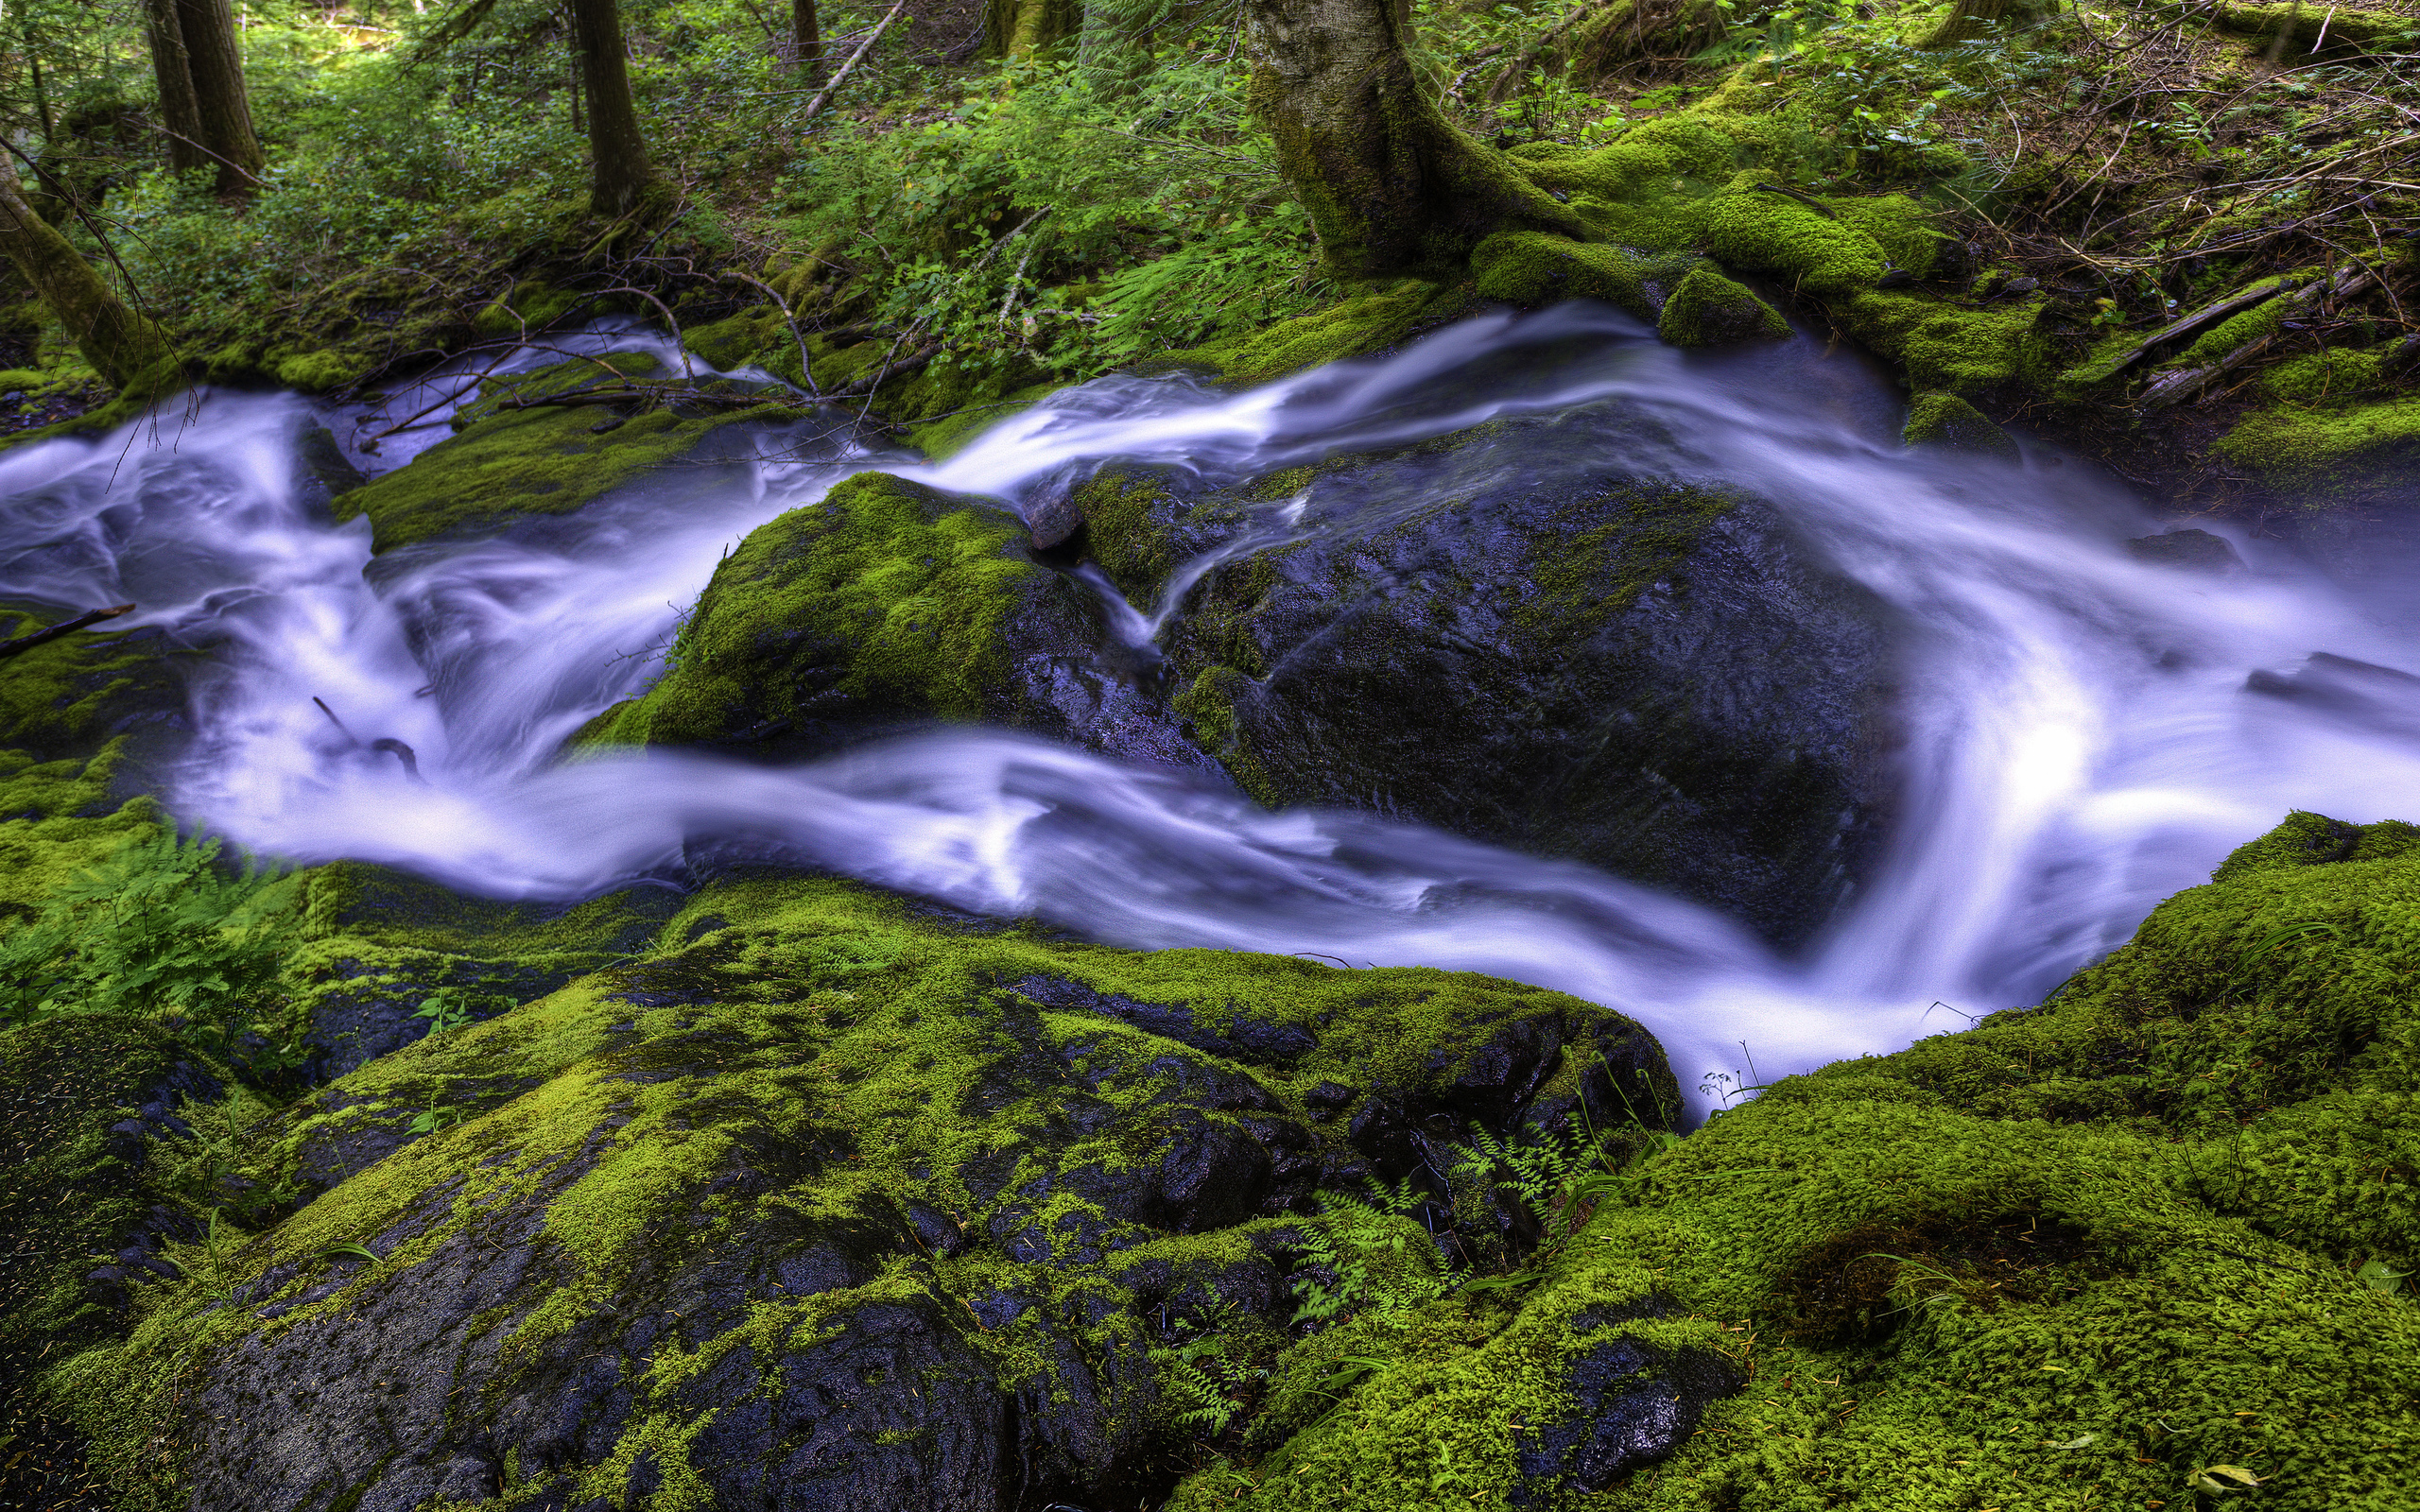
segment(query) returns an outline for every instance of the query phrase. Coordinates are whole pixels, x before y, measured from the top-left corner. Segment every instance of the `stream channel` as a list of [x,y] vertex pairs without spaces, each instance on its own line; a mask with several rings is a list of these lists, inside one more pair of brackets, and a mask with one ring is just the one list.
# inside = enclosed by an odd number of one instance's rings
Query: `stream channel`
[[[293,482],[298,437],[326,423],[366,472],[394,468],[447,435],[448,404],[368,452],[359,442],[463,386],[458,365],[351,409],[285,395],[224,392],[102,440],[55,440],[0,455],[0,595],[76,610],[133,599],[140,624],[215,649],[191,691],[191,739],[156,783],[180,818],[292,860],[374,859],[491,896],[576,898],[645,878],[678,881],[684,847],[735,834],[808,864],[986,914],[1028,915],[1115,945],[1218,947],[1483,971],[1571,992],[1627,1011],[1655,1032],[1703,1111],[1754,1081],[1963,1026],[1967,1017],[2031,1002],[2126,938],[2152,907],[2295,807],[2355,821],[2420,816],[2420,728],[2401,668],[2420,670],[2420,627],[2403,606],[2223,524],[2242,565],[2197,572],[2137,558],[2125,542],[2163,528],[2145,503],[2102,471],[2031,441],[2018,460],[1903,446],[1904,398],[1863,360],[1806,336],[1744,352],[1683,353],[1615,311],[1578,306],[1464,321],[1395,352],[1230,394],[1181,376],[1102,378],[1013,414],[940,463],[885,447],[841,417],[756,436],[753,455],[664,469],[543,528],[372,555],[367,520],[334,525]],[[788,766],[666,752],[560,759],[568,734],[661,673],[663,648],[724,553],[751,530],[867,468],[1015,504],[1070,468],[1121,459],[1183,468],[1214,482],[1442,436],[1509,416],[1550,418],[1565,442],[1550,466],[1713,479],[1768,500],[1813,552],[1888,607],[1894,644],[1894,794],[1874,864],[1813,940],[1786,954],[1713,910],[1566,860],[1539,859],[1365,811],[1262,809],[1200,770],[1120,761],[1008,730],[930,728]],[[1102,632],[1145,662],[1202,570],[1418,501],[1314,484],[1243,519],[1153,602],[1128,606],[1097,570],[1076,569],[1108,603]],[[530,368],[570,350],[645,349],[678,366],[668,343],[634,327],[598,327],[513,360]],[[376,740],[411,747],[413,774]]]

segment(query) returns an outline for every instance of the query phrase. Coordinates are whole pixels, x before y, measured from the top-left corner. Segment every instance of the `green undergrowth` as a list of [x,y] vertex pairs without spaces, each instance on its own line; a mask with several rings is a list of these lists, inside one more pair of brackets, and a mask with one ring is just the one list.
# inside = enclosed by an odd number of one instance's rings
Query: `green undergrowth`
[[[1137,1317],[1114,1305],[1154,1261],[1210,1269],[1249,1259],[1306,1221],[1244,1217],[1207,1233],[1167,1235],[1111,1220],[1080,1180],[1150,1172],[1181,1131],[1291,1121],[1342,1150],[1346,1120],[1314,1111],[1330,1090],[1385,1087],[1414,1097],[1451,1079],[1485,1043],[1528,1021],[1591,1023],[1610,1016],[1559,994],[1467,973],[1414,969],[1349,971],[1305,959],[1192,949],[1138,954],[1010,931],[973,932],[923,918],[903,902],[836,881],[724,883],[691,899],[640,960],[600,971],[501,1017],[439,1033],[330,1085],[257,1132],[247,1173],[271,1190],[293,1190],[314,1151],[381,1126],[401,1144],[272,1227],[229,1240],[205,1279],[151,1289],[131,1337],[57,1366],[44,1388],[95,1436],[96,1457],[130,1484],[147,1475],[154,1433],[174,1433],[176,1383],[196,1361],[354,1312],[402,1286],[450,1244],[536,1213],[532,1279],[495,1320],[505,1368],[605,1327],[633,1279],[774,1235],[889,1233],[926,1211],[971,1241],[933,1250],[902,1234],[863,1281],[806,1297],[764,1291],[725,1328],[669,1332],[636,1360],[634,1410],[618,1451],[561,1471],[602,1485],[664,1425],[699,1421],[682,1388],[733,1349],[803,1346],[876,1301],[921,1304],[965,1321],[973,1300],[1007,1288],[1046,1302],[1011,1325],[958,1324],[976,1358],[1005,1385],[1049,1389],[1048,1318],[1089,1314],[1095,1350],[1139,1348]],[[1251,1024],[1296,1037],[1284,1064],[1226,1062],[1094,1012],[1038,1008],[1014,990],[1036,976],[1184,1012],[1201,1031],[1249,1038]],[[1049,1258],[985,1237],[1016,1203],[1022,1233]],[[1247,1085],[1251,1099],[1179,1091]],[[1392,1296],[1433,1296],[1406,1272]],[[1547,1090],[1574,1086],[1582,1066],[1564,1065]],[[1676,1097],[1668,1074],[1642,1096]],[[415,1128],[435,1107],[458,1115]]]
[[[2420,1024],[2410,991],[2420,959],[2420,829],[2297,816],[2153,913],[2134,940],[2032,1009],[1994,1015],[1978,1027],[1781,1081],[1625,1174],[1520,1314],[1568,1315],[1583,1297],[1655,1295],[1753,1374],[1668,1459],[1568,1505],[1612,1509],[2202,1505],[2236,1496],[2279,1508],[2394,1508],[2420,1458],[2420,1319],[2408,1294],[2420,1166]],[[1328,1418],[1268,1458],[1244,1457],[1196,1476],[1171,1506],[1315,1507],[1501,1506],[1515,1476],[1528,1367],[1508,1357],[1521,1324],[1472,1326],[1458,1299],[1428,1306]],[[1279,1370],[1320,1369],[1315,1340]]]
[[[428,450],[406,466],[336,499],[334,508],[339,522],[366,514],[372,523],[373,550],[384,551],[460,531],[493,530],[522,516],[569,514],[613,489],[679,461],[726,426],[784,416],[778,407],[717,410],[686,417],[675,406],[646,406],[633,416],[604,406],[504,407],[512,397],[530,399],[594,382],[613,382],[613,375],[584,358],[506,379],[486,379],[460,432]],[[627,377],[653,371],[652,358],[616,353],[606,365]]]
[[585,738],[626,744],[681,744],[715,739],[747,727],[810,720],[848,700],[873,700],[901,713],[974,718],[996,703],[1005,667],[1001,626],[1018,607],[1059,583],[1023,552],[1021,524],[1001,510],[882,473],[860,473],[752,533],[717,569],[668,652],[666,673],[648,694],[600,716]]

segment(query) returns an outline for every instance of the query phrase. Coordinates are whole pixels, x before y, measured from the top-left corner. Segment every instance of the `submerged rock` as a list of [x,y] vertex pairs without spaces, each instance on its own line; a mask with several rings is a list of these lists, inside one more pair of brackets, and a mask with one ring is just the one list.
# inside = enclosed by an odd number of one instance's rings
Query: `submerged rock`
[[[846,884],[754,881],[701,894],[663,936],[684,943],[377,1060],[304,1102],[251,1147],[260,1181],[325,1191],[221,1263],[210,1284],[164,1290],[139,1332],[54,1370],[49,1385],[119,1464],[164,1435],[191,1504],[233,1509],[302,1506],[337,1487],[358,1508],[413,1508],[437,1498],[563,1508],[676,1493],[696,1504],[1002,1508],[1150,1500],[1181,1471],[1203,1337],[1238,1371],[1293,1336],[1299,1286],[1339,1280],[1318,1193],[1353,1190],[1373,1163],[1418,1163],[1410,1144],[1366,1138],[1356,1110],[1376,1101],[1453,1111],[1500,1144],[1562,1135],[1592,1073],[1659,1124],[1678,1093],[1651,1040],[1616,1014],[1558,994],[1470,975],[1417,970],[1346,971],[1289,958],[1190,951],[1146,954],[950,929]],[[333,1131],[379,1126],[394,1137],[350,1170],[303,1171]],[[1420,1247],[1394,1263],[1433,1278],[1439,1266],[1420,1226],[1378,1216]],[[1509,1033],[1531,1049],[1513,1078],[1498,1047]],[[1561,1047],[1619,1046],[1618,1064]],[[151,1388],[176,1360],[177,1392]]]
[[2204,530],[2190,528],[2129,540],[2126,543],[2128,554],[2140,561],[2198,571],[2220,573],[2242,570],[2243,562],[2232,545],[2223,538]]

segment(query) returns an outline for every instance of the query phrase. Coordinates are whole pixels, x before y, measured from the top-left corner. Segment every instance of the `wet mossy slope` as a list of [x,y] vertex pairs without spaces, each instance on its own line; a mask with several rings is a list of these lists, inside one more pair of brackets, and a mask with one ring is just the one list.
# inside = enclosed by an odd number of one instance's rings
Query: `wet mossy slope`
[[[1669,1460],[1605,1479],[1574,1507],[1755,1509],[2168,1506],[2403,1507],[2420,1455],[2420,1314],[2411,1297],[2420,1081],[2420,830],[2297,816],[2155,913],[2132,942],[2035,1009],[1996,1015],[1978,1028],[1783,1081],[1630,1172],[1528,1305],[1566,1308],[1565,1294],[1654,1286],[1676,1313],[1717,1325],[1748,1386],[1715,1405]],[[1506,1504],[1536,1446],[1518,1398],[1501,1388],[1500,1334],[1471,1327],[1460,1298],[1392,1330],[1397,1359],[1278,1453],[1197,1474],[1171,1506],[1369,1508]],[[1339,1345],[1298,1345],[1279,1380],[1324,1378]]]
[[[1239,1372],[1287,1344],[1321,1191],[1410,1177],[1475,1124],[1503,1140],[1594,1125],[1633,1148],[1677,1092],[1651,1039],[1616,1013],[1513,983],[1416,969],[1356,972],[1299,959],[1190,951],[1140,954],[950,924],[844,883],[752,882],[709,890],[666,927],[662,951],[491,1021],[437,1035],[330,1085],[253,1141],[252,1178],[308,1201],[297,1211],[153,1297],[130,1338],[52,1369],[45,1387],[95,1437],[96,1457],[162,1506],[876,1505],[1007,1508],[1062,1497],[1131,1504],[1167,1486],[1189,1456],[1187,1348],[1208,1337]],[[1386,1218],[1383,1264],[1432,1277],[1439,1267],[1420,1224]],[[1699,1391],[1729,1381],[1709,1362]]]

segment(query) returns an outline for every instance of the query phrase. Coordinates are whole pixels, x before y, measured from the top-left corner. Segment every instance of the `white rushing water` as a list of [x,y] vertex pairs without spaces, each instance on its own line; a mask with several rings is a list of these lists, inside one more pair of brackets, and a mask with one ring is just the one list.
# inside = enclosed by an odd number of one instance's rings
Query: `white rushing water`
[[[291,458],[299,428],[326,417],[369,465],[395,465],[444,434],[448,373],[390,398],[378,415],[319,415],[295,397],[212,394],[191,419],[0,455],[0,596],[76,610],[134,599],[140,623],[218,647],[193,695],[194,744],[167,796],[178,813],[259,850],[302,860],[373,858],[499,896],[579,896],[675,867],[686,844],[735,834],[870,881],[988,912],[1035,915],[1115,944],[1214,946],[1481,971],[1570,991],[1631,1012],[1660,1036],[1685,1087],[1711,1074],[1772,1075],[1961,1026],[1959,1017],[2031,1001],[2294,806],[2357,820],[2420,816],[2420,739],[2350,693],[2331,705],[2246,694],[2248,673],[2294,671],[2313,650],[2420,671],[2420,629],[2364,605],[2274,547],[2238,540],[2252,571],[2201,576],[2132,560],[2121,541],[2157,527],[2104,475],[2035,449],[2022,464],[1906,452],[1894,439],[1899,402],[1858,362],[1803,341],[1726,357],[1677,352],[1613,311],[1571,308],[1464,322],[1384,361],[1342,365],[1231,396],[1179,379],[1105,379],[1018,414],[938,465],[799,430],[789,451],[666,470],[571,517],[496,540],[389,553],[371,576],[368,523],[331,526],[293,495]],[[870,465],[1011,500],[1074,464],[1128,457],[1232,477],[1464,428],[1495,416],[1582,407],[1660,420],[1625,459],[1730,479],[1775,502],[1827,556],[1894,608],[1903,627],[1905,779],[1890,855],[1818,946],[1786,961],[1724,918],[1576,865],[1532,859],[1419,827],[1340,812],[1268,813],[1189,774],[1137,768],[1005,731],[964,730],[907,736],[809,765],[773,769],[690,754],[555,761],[566,734],[656,675],[661,648],[725,551],[751,529]],[[1227,556],[1320,528],[1299,496],[1226,541]],[[1147,641],[1177,607],[1170,600],[1114,616],[1113,628]],[[647,338],[606,331],[572,340],[590,352]]]

